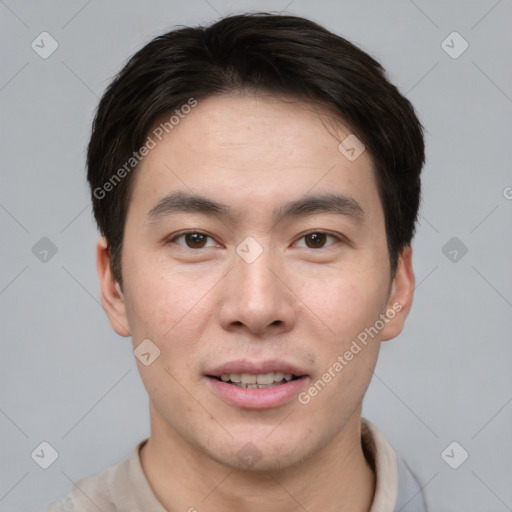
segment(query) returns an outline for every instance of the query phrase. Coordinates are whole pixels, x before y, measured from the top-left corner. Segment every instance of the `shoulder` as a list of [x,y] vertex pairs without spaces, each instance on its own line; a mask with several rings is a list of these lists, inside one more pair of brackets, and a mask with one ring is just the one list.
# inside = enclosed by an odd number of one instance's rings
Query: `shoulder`
[[146,440],[137,444],[125,458],[119,462],[106,468],[97,474],[83,478],[73,483],[67,496],[49,505],[44,512],[99,512],[124,512],[126,493],[126,488],[133,488],[134,483],[134,465],[137,470],[139,462],[138,455],[140,447]]

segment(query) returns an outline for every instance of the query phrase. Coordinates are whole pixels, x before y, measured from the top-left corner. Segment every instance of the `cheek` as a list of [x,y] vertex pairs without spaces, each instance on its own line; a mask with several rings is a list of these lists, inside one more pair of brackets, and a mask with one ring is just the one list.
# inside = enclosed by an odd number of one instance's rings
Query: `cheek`
[[316,280],[303,282],[299,295],[306,306],[318,319],[325,328],[326,337],[336,344],[343,344],[355,337],[363,330],[373,324],[381,312],[386,300],[388,282],[380,275],[367,269],[364,273],[359,269],[354,267],[333,272],[328,279],[320,281]]
[[332,397],[334,402],[356,404],[362,397],[370,381],[377,360],[380,344],[380,332],[372,330],[382,311],[385,303],[387,282],[380,274],[368,272],[363,276],[355,271],[334,283],[329,292],[330,299],[328,305],[331,309],[334,334],[330,337],[331,343],[326,346],[324,364],[325,371],[336,375],[331,391],[337,395]]
[[144,271],[141,264],[129,277],[127,284],[127,294],[131,298],[126,308],[132,332],[134,347],[145,339],[149,339],[155,343],[160,350],[158,365],[162,367],[160,373],[150,372],[146,367],[139,365],[142,377],[150,386],[156,379],[171,380],[170,384],[175,383],[167,371],[180,382],[190,379],[190,367],[194,365],[194,357],[211,313],[214,294],[207,294],[213,285],[205,275],[201,280],[163,270],[163,265],[151,265],[147,262],[147,268],[153,267],[159,271]]
[[319,372],[312,380],[311,384],[315,389],[309,388],[313,394],[317,393],[320,398],[317,402],[318,411],[332,417],[335,425],[342,425],[346,420],[348,414],[356,408],[362,399],[371,379],[377,361],[380,345],[380,332],[376,335],[368,335],[369,330],[375,323],[381,313],[384,294],[370,281],[363,287],[363,281],[354,278],[354,282],[350,279],[337,281],[320,302],[326,323],[332,331],[318,342]]
[[200,282],[186,278],[172,272],[161,262],[140,258],[140,263],[136,265],[126,279],[127,293],[130,298],[127,310],[134,334],[141,336],[158,339],[164,342],[173,335],[173,332],[187,327],[193,327],[190,316],[201,312],[200,298],[204,295],[203,286]]

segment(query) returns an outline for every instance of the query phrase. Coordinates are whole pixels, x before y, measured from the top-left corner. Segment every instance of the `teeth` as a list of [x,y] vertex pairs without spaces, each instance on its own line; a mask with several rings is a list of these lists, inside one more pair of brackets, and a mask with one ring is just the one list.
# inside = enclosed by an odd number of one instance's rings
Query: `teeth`
[[291,381],[294,375],[290,374],[285,374],[281,372],[270,372],[268,373],[255,375],[246,373],[240,374],[222,374],[219,379],[224,382],[229,382],[239,387],[253,389],[269,387],[276,385],[278,385],[284,381]]
[[248,374],[244,373],[245,374],[241,374],[241,383],[246,384],[256,384],[257,380],[257,376],[255,375]]
[[257,375],[257,383],[260,384],[272,384],[274,381],[274,373],[268,373],[264,374],[261,374]]

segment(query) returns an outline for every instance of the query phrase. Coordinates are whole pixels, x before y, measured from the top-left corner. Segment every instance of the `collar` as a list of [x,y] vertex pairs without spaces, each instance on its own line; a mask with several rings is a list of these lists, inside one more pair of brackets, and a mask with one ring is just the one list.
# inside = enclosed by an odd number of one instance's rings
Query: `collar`
[[373,501],[369,512],[393,512],[397,498],[398,476],[398,461],[395,453],[381,432],[371,422],[364,418],[361,419],[361,438],[363,451],[368,462],[372,468],[376,476],[376,486]]

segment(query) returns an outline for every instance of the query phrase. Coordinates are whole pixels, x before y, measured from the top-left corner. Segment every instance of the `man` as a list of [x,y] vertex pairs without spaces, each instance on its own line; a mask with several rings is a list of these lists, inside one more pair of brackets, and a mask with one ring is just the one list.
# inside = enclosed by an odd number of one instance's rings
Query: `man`
[[352,44],[305,19],[291,16],[253,14],[228,17],[208,27],[178,29],[152,40],[131,59],[108,88],[99,105],[88,150],[88,174],[95,216],[102,235],[97,246],[97,262],[103,306],[116,333],[132,337],[138,368],[150,399],[151,436],[134,447],[127,458],[97,475],[79,481],[68,497],[47,510],[158,511],[320,511],[381,512],[426,510],[418,482],[375,426],[361,417],[362,400],[371,379],[381,343],[400,334],[412,303],[414,284],[411,247],[420,197],[420,174],[424,159],[422,128],[409,102],[387,81],[379,64]]

